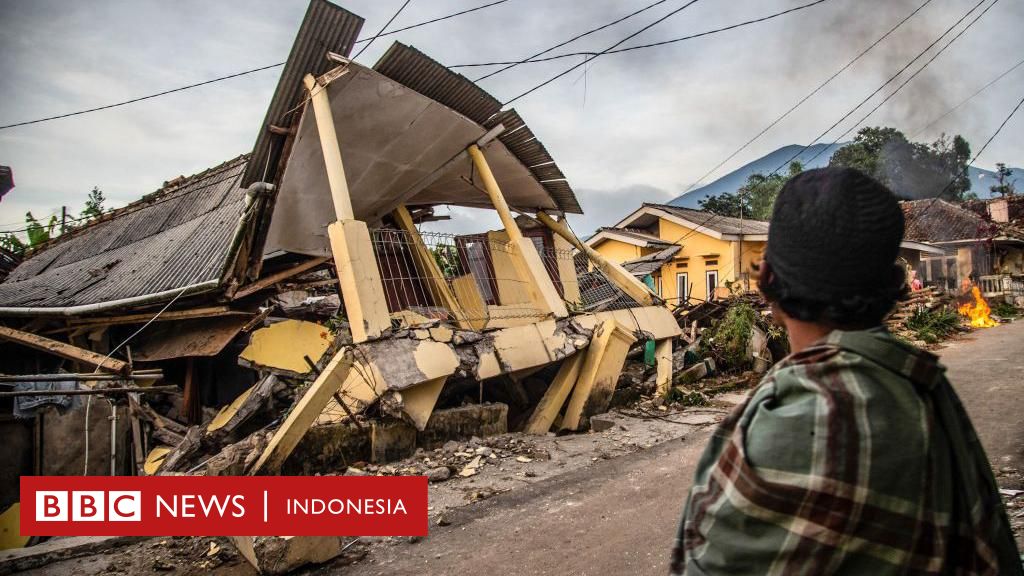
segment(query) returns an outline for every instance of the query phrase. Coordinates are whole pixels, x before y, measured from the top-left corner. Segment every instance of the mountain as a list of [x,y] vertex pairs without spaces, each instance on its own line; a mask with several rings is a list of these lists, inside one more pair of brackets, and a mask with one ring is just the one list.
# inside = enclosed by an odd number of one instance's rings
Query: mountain
[[[690,191],[671,200],[669,204],[687,208],[699,208],[699,201],[707,197],[720,195],[725,192],[734,193],[745,183],[750,175],[757,173],[767,174],[786,162],[803,147],[799,145],[789,145],[778,149],[731,172],[708,184]],[[804,151],[798,158],[804,165],[805,169],[815,168],[827,166],[832,154],[847,143],[838,143],[833,145],[817,144]],[[972,185],[972,190],[980,198],[989,198],[991,194],[989,187],[996,183],[996,175],[994,171],[969,166],[968,170]],[[1021,183],[1018,188],[1024,191],[1024,169],[1012,168],[1014,172],[1010,179],[1019,179]],[[817,155],[813,161],[809,160]]]

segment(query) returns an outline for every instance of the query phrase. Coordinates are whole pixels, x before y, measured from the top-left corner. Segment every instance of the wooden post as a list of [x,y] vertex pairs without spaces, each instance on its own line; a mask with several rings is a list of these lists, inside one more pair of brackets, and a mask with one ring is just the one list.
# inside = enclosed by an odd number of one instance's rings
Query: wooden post
[[656,305],[661,303],[658,298],[647,286],[618,264],[610,261],[590,246],[580,241],[564,223],[555,220],[549,215],[542,211],[537,211],[537,218],[556,233],[567,240],[588,257],[601,272],[638,303],[645,306]]
[[393,211],[393,215],[400,228],[408,235],[411,241],[414,260],[420,273],[425,276],[424,283],[430,284],[430,294],[436,296],[438,300],[435,304],[442,306],[448,310],[458,326],[463,329],[472,330],[473,326],[465,320],[465,315],[451,287],[447,282],[435,259],[428,249],[413,222],[412,217],[405,205],[401,205]]
[[561,318],[568,316],[568,311],[565,304],[554,285],[532,241],[523,236],[505,200],[483,153],[477,145],[473,143],[467,150],[483,182],[485,189],[501,220],[503,226],[509,237],[518,276],[529,288],[533,305],[543,312]]
[[202,418],[202,413],[197,386],[194,376],[194,358],[189,356],[186,360],[186,369],[182,405],[187,424],[192,425],[199,423]]

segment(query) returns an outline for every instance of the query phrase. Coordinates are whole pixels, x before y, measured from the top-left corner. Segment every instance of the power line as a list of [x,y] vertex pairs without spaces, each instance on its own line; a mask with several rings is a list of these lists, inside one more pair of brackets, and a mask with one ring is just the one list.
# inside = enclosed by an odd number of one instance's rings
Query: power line
[[794,155],[785,161],[770,173],[775,174],[813,146],[828,133],[853,114],[891,83],[935,46],[954,29],[965,20],[987,0],[979,0],[972,8],[965,13],[952,25],[924,49],[916,55],[893,75],[892,75],[876,89],[819,135],[809,144],[803,147]]
[[[765,16],[694,34],[668,40],[600,52],[574,52],[561,54],[543,58],[538,57],[589,33],[585,33],[570,40],[523,60],[508,62],[493,62],[452,65],[448,68],[480,67],[499,65],[510,65],[509,67],[525,63],[541,63],[570,57],[608,55],[662,46],[698,38],[766,21],[821,4],[830,0],[815,0],[808,3]],[[498,72],[477,79],[479,81]],[[644,10],[662,2],[658,2],[643,9]],[[595,31],[605,28],[610,24],[594,30]],[[499,72],[508,69],[503,67]],[[615,22],[623,21],[625,17]]]
[[355,44],[359,44],[369,42],[378,37],[388,36],[423,26],[431,24],[480,10],[506,2],[509,0],[498,0],[493,2],[432,19],[407,26],[390,31],[381,33],[373,38],[361,39],[356,41]]
[[403,4],[399,8],[374,36],[370,38],[367,42],[351,59],[352,60],[356,59],[378,38],[382,35],[387,28],[401,13],[408,5],[411,0],[405,0]]
[[681,194],[685,194],[701,183],[707,178],[739,154],[766,133],[777,125],[829,84],[892,34],[904,24],[934,0],[926,0],[875,41],[864,49],[848,62],[765,127],[693,183]]
[[582,62],[574,65],[533,87],[507,101],[502,103],[503,107],[508,105],[520,99],[562,77],[574,70],[582,66],[644,32],[698,2],[700,0],[690,0],[682,6],[657,19],[651,23],[613,44],[608,48],[601,52],[589,57]]
[[911,134],[910,139],[914,139],[923,132],[942,120],[976,97],[1003,78],[1011,73],[1022,65],[1024,65],[1024,58],[1005,71],[980,88],[972,94],[936,118],[920,129]]
[[588,30],[571,38],[535,54],[523,60],[510,62],[491,63],[449,66],[449,68],[476,66],[505,65],[505,67],[475,79],[474,82],[478,82],[503,72],[516,66],[528,62],[534,62],[536,58],[566,45],[586,36],[615,25],[643,12],[663,3],[668,0],[657,0],[657,1],[622,17],[599,27]]
[[893,91],[888,95],[865,115],[840,135],[827,146],[818,151],[818,153],[811,157],[807,162],[812,162],[826,150],[833,146],[868,119],[872,115],[885,104],[894,97],[936,59],[940,55],[993,7],[998,0],[995,0],[990,4],[948,42],[942,47],[928,60]]
[[[285,61],[264,66],[168,90],[127,100],[83,110],[0,126],[0,130],[29,125],[76,116],[123,106],[223,81],[283,66]],[[509,0],[500,0],[415,24],[389,32],[382,32],[373,37],[355,41],[357,44],[366,42],[367,46],[378,37],[392,34],[430,24],[500,4]]]

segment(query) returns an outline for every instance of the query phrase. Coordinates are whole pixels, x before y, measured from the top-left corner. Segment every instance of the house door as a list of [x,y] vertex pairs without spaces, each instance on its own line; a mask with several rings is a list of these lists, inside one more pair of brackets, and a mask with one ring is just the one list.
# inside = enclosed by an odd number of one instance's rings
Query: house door
[[688,301],[689,297],[688,273],[676,273],[677,293],[677,305],[683,305]]
[[707,296],[708,301],[714,300],[715,290],[718,285],[718,270],[710,270],[706,272]]

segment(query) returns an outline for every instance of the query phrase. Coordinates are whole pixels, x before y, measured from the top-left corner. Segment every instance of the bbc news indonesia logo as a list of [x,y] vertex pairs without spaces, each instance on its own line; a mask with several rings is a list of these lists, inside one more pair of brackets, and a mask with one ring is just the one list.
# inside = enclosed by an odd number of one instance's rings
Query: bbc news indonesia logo
[[21,534],[44,536],[164,536],[187,535],[197,536],[264,535],[317,536],[422,536],[427,535],[427,479],[423,477],[166,477],[21,477]]

